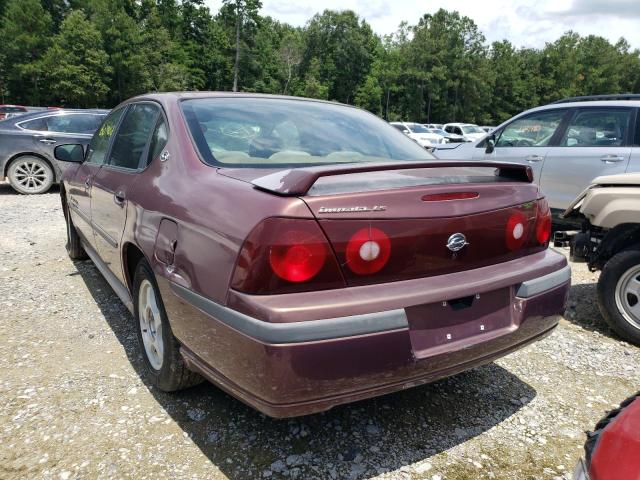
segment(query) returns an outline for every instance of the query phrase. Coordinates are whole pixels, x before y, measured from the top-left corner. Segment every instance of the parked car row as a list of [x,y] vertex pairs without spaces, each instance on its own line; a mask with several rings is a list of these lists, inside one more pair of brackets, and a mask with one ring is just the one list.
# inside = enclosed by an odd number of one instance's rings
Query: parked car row
[[530,166],[535,180],[543,189],[556,219],[568,206],[598,176],[640,171],[640,96],[601,96],[572,98],[526,111],[503,123],[494,130],[471,143],[438,145],[434,153],[439,159],[508,161]]
[[23,114],[0,121],[0,181],[6,177],[16,191],[26,194],[37,194],[47,192],[52,185],[59,182],[62,172],[60,166],[54,157],[54,149],[57,144],[72,143],[87,144],[102,122],[108,110],[76,110],[49,109]]
[[433,148],[446,143],[453,143],[470,142],[482,137],[488,132],[482,129],[491,127],[479,127],[473,124],[454,123],[444,124],[423,124],[412,122],[390,122],[394,127],[425,148]]

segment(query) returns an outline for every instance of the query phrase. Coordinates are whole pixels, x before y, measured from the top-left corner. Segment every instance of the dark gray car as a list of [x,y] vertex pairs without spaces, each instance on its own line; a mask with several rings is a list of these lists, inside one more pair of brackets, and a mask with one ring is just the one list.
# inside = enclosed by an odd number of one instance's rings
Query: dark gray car
[[24,194],[39,194],[48,191],[53,184],[58,182],[62,173],[60,167],[54,158],[53,151],[57,144],[77,143],[87,144],[109,110],[51,110],[31,113],[0,121],[0,180],[6,177],[15,190]]

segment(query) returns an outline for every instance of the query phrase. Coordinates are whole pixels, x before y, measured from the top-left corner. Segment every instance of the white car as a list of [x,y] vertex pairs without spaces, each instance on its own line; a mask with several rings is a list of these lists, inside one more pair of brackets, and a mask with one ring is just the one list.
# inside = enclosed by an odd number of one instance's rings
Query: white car
[[477,125],[473,124],[465,123],[446,123],[443,129],[448,133],[462,135],[467,141],[471,141],[478,140],[485,137],[487,134],[487,132]]
[[390,124],[413,140],[421,146],[425,148],[429,148],[447,143],[447,140],[442,136],[438,134],[430,132],[429,129],[425,128],[422,124],[410,122],[391,122]]
[[566,209],[575,197],[592,183],[598,176],[640,171],[640,94],[622,94],[618,95],[600,95],[565,99],[526,111],[504,122],[484,138],[470,143],[458,144],[451,143],[440,146],[433,154],[440,159],[505,161],[524,164],[531,167],[535,181],[542,187],[554,215]]

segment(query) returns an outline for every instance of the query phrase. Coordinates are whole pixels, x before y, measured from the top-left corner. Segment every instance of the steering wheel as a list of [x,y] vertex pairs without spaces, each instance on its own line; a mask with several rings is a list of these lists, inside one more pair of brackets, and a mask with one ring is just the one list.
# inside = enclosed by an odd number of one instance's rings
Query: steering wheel
[[239,139],[250,139],[256,136],[255,131],[249,127],[241,124],[235,124],[226,124],[220,127],[220,131],[223,135],[234,138]]

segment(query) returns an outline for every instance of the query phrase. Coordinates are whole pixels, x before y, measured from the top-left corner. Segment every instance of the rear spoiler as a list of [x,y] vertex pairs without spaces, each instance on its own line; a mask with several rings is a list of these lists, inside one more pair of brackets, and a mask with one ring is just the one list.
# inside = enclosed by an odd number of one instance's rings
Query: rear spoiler
[[428,162],[401,162],[367,163],[305,167],[283,170],[255,179],[251,182],[256,188],[284,196],[304,196],[320,177],[325,177],[356,173],[429,168],[468,167],[492,167],[496,169],[496,176],[517,182],[533,183],[533,172],[530,166],[511,163],[475,161],[430,161]]

